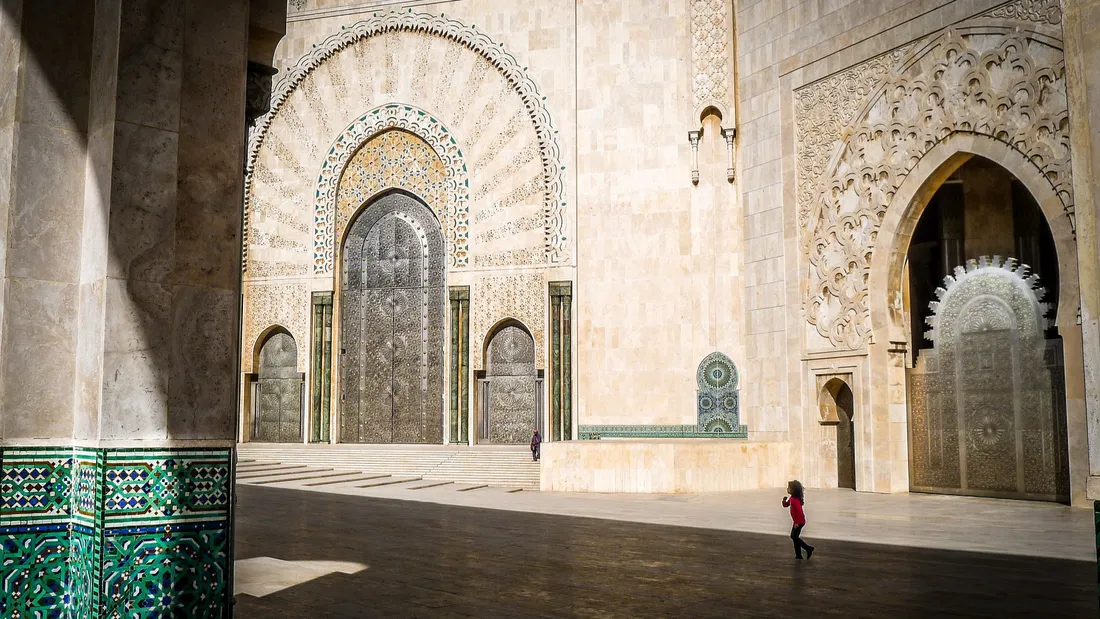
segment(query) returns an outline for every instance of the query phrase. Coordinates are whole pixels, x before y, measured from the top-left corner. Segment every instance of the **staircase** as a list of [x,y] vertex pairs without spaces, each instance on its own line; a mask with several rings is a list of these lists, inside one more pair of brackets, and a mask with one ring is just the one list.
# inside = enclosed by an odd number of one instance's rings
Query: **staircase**
[[[246,443],[238,445],[238,459],[242,467],[257,472],[269,467],[284,469],[289,476],[297,471],[355,471],[367,475],[388,475],[393,477],[523,489],[527,491],[539,490],[539,463],[532,462],[529,449],[523,446],[366,445],[325,445]],[[239,479],[239,483],[250,483],[248,479]]]

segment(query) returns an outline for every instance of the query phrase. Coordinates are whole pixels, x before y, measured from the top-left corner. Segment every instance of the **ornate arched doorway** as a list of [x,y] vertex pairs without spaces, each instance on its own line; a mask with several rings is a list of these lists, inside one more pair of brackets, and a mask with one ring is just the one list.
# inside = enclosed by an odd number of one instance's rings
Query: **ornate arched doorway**
[[907,254],[907,296],[915,363],[908,372],[909,398],[910,486],[912,490],[1015,498],[1068,501],[1069,488],[1065,382],[1062,340],[1052,321],[1058,312],[1059,264],[1053,236],[1039,206],[1026,188],[1001,167],[981,157],[972,157],[936,189],[916,225]]
[[385,443],[442,443],[443,394],[444,246],[440,223],[425,204],[409,194],[393,191],[374,200],[351,222],[342,249],[340,385],[342,442]]
[[258,377],[254,384],[252,440],[260,442],[296,442],[301,441],[303,400],[303,376],[297,370],[297,347],[294,338],[284,331],[276,331],[266,338],[260,349],[258,357]]
[[528,443],[534,429],[539,428],[541,417],[540,405],[541,401],[540,386],[533,337],[527,328],[518,321],[509,320],[497,326],[491,334],[485,353],[485,379],[481,381],[481,407],[479,423],[479,441],[497,444]]

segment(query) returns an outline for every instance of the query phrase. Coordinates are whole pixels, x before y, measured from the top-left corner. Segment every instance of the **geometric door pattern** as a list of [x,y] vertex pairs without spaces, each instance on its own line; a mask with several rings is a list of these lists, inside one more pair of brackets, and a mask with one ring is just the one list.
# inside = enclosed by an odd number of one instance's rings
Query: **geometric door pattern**
[[297,442],[301,441],[302,419],[302,397],[303,381],[297,370],[297,349],[293,337],[286,333],[274,333],[264,342],[259,355],[259,375],[257,387],[257,406],[254,440],[261,442]]
[[934,348],[920,350],[915,368],[909,372],[911,490],[918,491],[1057,501],[1068,501],[1068,462],[1062,345],[1060,339],[1045,339],[1047,305],[1040,302],[1045,293],[1026,265],[984,257],[957,269],[937,291],[938,301],[931,304],[934,313],[929,320]]
[[517,324],[509,324],[498,330],[492,337],[488,346],[486,376],[488,380],[488,441],[495,444],[526,443],[539,423],[536,386],[537,373],[534,342],[532,337],[525,328]]
[[445,302],[444,273],[444,246],[440,224],[428,207],[408,194],[393,192],[379,198],[362,211],[350,227],[343,247],[341,299],[341,442],[380,443],[442,443],[443,422],[443,333]]

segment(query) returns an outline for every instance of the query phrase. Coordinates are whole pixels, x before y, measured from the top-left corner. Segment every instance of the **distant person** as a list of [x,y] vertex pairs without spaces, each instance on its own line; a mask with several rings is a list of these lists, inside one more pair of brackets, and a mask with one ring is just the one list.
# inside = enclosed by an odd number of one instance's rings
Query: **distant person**
[[782,503],[783,507],[789,508],[793,524],[790,536],[793,541],[796,559],[803,560],[802,549],[806,551],[806,559],[809,560],[814,551],[814,547],[802,540],[800,536],[802,530],[806,523],[804,511],[805,495],[803,486],[797,479],[788,483],[786,491],[788,496],[784,497]]
[[533,433],[530,444],[530,448],[532,453],[533,461],[538,462],[540,459],[540,452],[541,438],[539,433],[537,429]]

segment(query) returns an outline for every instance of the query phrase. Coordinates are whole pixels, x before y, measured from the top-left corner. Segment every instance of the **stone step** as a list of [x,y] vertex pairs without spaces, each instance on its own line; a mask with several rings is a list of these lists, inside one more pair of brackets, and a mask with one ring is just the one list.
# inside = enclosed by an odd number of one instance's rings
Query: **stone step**
[[[241,444],[238,449],[238,462],[249,461],[239,467],[238,478],[241,483],[265,484],[295,481],[321,486],[340,484],[341,473],[347,473],[350,480],[388,474],[387,479],[377,478],[377,483],[399,479],[423,479],[425,487],[441,487],[445,482],[479,486],[494,486],[537,491],[540,483],[539,464],[531,461],[529,450],[524,446],[456,446],[426,445],[422,446],[261,444]],[[372,488],[375,480],[364,480]],[[325,477],[336,473],[334,478]]]

